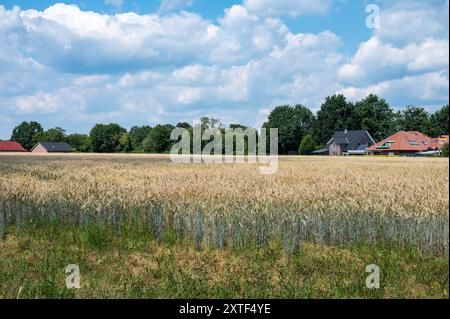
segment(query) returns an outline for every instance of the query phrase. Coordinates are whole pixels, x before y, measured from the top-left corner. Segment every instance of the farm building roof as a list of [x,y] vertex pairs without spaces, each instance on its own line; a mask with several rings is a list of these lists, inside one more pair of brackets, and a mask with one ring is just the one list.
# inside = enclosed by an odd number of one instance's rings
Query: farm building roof
[[48,152],[72,152],[72,147],[68,144],[64,142],[41,142],[37,144],[33,149],[37,147],[38,145],[42,145],[47,151]]
[[11,141],[0,141],[0,152],[26,152],[26,151],[19,143]]
[[393,135],[368,148],[368,151],[375,152],[403,151],[414,152],[423,152],[425,151],[441,149],[444,144],[440,145],[440,138],[431,138],[420,132],[416,131],[400,131]]
[[356,150],[360,144],[361,140],[363,139],[366,134],[371,139],[373,144],[374,142],[371,136],[370,135],[367,131],[363,130],[348,130],[344,131],[336,131],[333,136],[327,144],[332,144],[330,143],[334,142],[338,144],[345,145],[344,149],[347,150]]

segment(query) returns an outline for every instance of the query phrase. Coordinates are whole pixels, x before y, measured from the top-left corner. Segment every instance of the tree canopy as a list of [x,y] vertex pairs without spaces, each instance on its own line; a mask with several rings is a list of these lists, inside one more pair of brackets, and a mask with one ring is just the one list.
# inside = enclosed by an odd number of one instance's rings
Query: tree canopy
[[31,150],[35,144],[33,140],[35,136],[43,132],[42,125],[34,121],[28,122],[24,121],[13,129],[11,137],[11,140],[20,143],[26,150]]
[[270,113],[267,122],[262,126],[267,129],[274,128],[278,128],[279,150],[280,154],[287,154],[291,152],[298,152],[299,143],[302,139],[303,135],[308,133],[310,131],[315,119],[313,113],[307,108],[301,105],[292,106],[286,105],[275,107],[275,109]]

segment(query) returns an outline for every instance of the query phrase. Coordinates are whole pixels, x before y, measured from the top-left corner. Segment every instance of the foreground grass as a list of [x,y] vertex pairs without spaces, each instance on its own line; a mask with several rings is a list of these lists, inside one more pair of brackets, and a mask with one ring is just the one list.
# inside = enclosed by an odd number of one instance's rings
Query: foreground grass
[[[194,251],[192,243],[187,242],[177,243],[169,232],[159,244],[144,232],[124,229],[119,237],[108,230],[90,226],[82,230],[47,226],[42,228],[32,228],[19,232],[12,229],[5,242],[0,241],[0,298],[448,298],[449,263],[447,258],[425,256],[413,250],[394,247],[371,247],[364,245],[336,248],[303,243],[299,253],[287,260],[283,254],[282,245],[273,242],[264,248],[250,247],[238,250],[216,250],[206,249],[200,252]],[[81,290],[69,290],[65,288],[65,267],[69,264],[78,264],[81,272]],[[368,290],[365,285],[366,274],[365,267],[370,264],[377,264],[381,270],[381,289]]]

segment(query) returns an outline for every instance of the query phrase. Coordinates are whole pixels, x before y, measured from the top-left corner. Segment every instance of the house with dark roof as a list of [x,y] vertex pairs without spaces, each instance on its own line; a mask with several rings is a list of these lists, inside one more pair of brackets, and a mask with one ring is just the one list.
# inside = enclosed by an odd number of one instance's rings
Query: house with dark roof
[[321,150],[314,152],[314,154],[318,154],[334,156],[353,155],[362,155],[366,154],[367,148],[375,144],[375,142],[371,136],[368,131],[362,130],[346,130],[342,131],[337,131],[333,134],[332,138],[328,141],[325,148]]
[[0,141],[0,152],[26,152],[26,151],[21,144],[18,143],[13,141]]
[[400,131],[368,148],[368,152],[372,154],[397,155],[409,155],[418,154],[426,152],[440,152],[442,149],[445,143],[448,143],[448,136],[442,136],[438,138],[431,138],[420,132],[416,131]]
[[40,142],[36,146],[35,145],[31,151],[33,153],[68,153],[72,152],[72,147],[68,144],[64,142]]

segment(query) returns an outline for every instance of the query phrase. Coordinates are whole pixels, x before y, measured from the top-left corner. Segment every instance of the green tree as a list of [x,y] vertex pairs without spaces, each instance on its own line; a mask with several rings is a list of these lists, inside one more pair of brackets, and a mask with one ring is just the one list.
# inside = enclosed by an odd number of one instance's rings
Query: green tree
[[124,133],[120,138],[119,141],[119,145],[117,149],[118,151],[127,153],[132,151],[132,147],[130,138],[128,133]]
[[145,152],[154,153],[163,153],[169,151],[173,141],[170,140],[170,135],[174,127],[171,125],[158,125],[151,129],[148,135],[143,142],[143,148]]
[[444,145],[442,151],[442,155],[446,157],[449,157],[449,144],[447,143],[445,144]]
[[66,134],[64,129],[59,127],[55,127],[57,128],[53,128],[46,130],[48,131],[41,132],[35,135],[33,139],[33,144],[36,144],[40,142],[65,142],[66,140]]
[[112,123],[107,125],[101,124],[96,124],[90,132],[90,137],[93,151],[100,153],[112,153],[118,150],[120,143],[120,137],[127,132],[125,128],[122,127],[117,124]]
[[330,139],[336,130],[353,129],[360,129],[360,124],[355,120],[356,116],[354,106],[350,103],[347,102],[345,96],[340,94],[327,97],[321,107],[317,114],[317,118],[314,124],[313,135],[316,143],[323,145]]
[[138,151],[143,151],[143,146],[142,144],[144,140],[148,135],[152,128],[149,126],[145,126],[137,127],[139,126],[135,126],[130,129],[129,136],[130,141],[132,150],[135,151],[140,152]]
[[381,99],[375,95],[371,94],[355,104],[355,120],[359,126],[354,128],[367,130],[376,141],[379,141],[395,133],[395,116],[393,111],[389,106],[384,99]]
[[38,122],[32,121],[30,122],[23,122],[19,125],[14,128],[11,136],[11,140],[17,142],[22,145],[25,149],[30,150],[34,147],[33,140],[36,135],[43,132],[42,126]]
[[222,128],[223,126],[220,121],[219,119],[214,118],[210,118],[206,116],[200,118],[200,122],[202,127],[202,129],[215,128]]
[[430,119],[429,115],[423,107],[412,106],[408,106],[400,113],[400,125],[402,130],[407,131],[417,131],[421,132],[425,134],[429,134],[430,126]]
[[449,133],[449,105],[445,105],[439,110],[432,114],[430,118],[430,130],[429,135],[433,137],[437,137],[441,135],[448,135]]
[[313,139],[311,135],[308,134],[304,136],[300,144],[299,150],[299,154],[304,155],[310,155],[316,148],[316,146]]
[[78,152],[89,152],[92,150],[91,145],[90,137],[88,135],[84,134],[80,134],[74,133],[76,134],[71,134],[66,137],[66,142],[71,145],[74,150]]
[[176,125],[177,128],[181,128],[188,129],[188,130],[192,128],[192,127],[189,123],[185,122],[181,122]]
[[293,107],[288,105],[276,107],[270,114],[266,123],[262,126],[267,129],[274,128],[278,128],[279,150],[279,154],[286,154],[290,152],[298,152],[298,141],[301,141],[304,134],[309,133],[315,119],[313,113],[307,108],[301,105],[297,105]]

